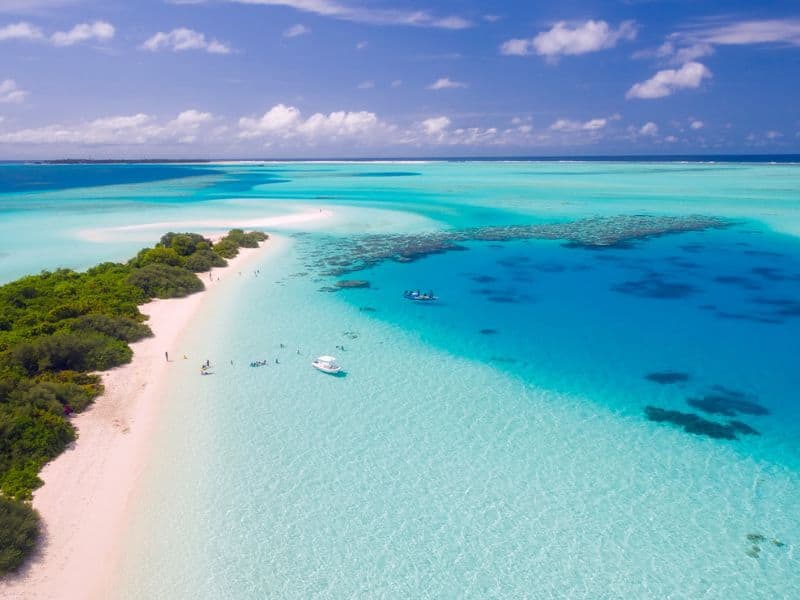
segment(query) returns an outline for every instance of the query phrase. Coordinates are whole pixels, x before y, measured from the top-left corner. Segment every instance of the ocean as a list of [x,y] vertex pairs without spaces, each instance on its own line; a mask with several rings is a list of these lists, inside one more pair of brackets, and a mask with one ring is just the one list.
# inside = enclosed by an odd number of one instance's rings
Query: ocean
[[[166,395],[149,463],[135,500],[114,591],[119,598],[409,597],[418,598],[771,598],[800,596],[800,426],[800,238],[800,165],[731,162],[519,161],[409,162],[217,164],[0,165],[0,280],[61,266],[83,268],[102,260],[122,260],[169,229],[218,230],[220,223],[235,223],[302,210],[331,209],[335,217],[318,225],[281,228],[282,250],[233,281],[225,297],[204,306],[180,351],[217,365],[214,377],[198,377],[194,362],[179,363]],[[319,354],[336,354],[348,375],[337,379],[315,372],[308,363]],[[413,302],[402,297],[405,290],[434,291],[436,303]],[[360,280],[365,287],[336,290],[339,280]]]

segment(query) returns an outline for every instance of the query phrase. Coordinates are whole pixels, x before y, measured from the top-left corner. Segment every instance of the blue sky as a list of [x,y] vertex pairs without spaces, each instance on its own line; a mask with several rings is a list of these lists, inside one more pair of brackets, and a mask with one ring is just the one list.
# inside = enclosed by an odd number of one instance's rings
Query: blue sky
[[0,0],[0,158],[450,156],[676,153],[800,153],[800,6],[797,1],[683,0],[562,0],[558,2],[441,0]]

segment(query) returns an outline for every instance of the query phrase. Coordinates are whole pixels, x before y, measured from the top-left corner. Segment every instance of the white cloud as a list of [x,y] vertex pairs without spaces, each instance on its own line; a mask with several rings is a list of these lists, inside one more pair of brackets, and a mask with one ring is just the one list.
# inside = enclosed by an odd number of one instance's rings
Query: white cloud
[[653,136],[657,135],[659,129],[656,123],[651,121],[643,125],[639,130],[639,134],[647,136]]
[[781,132],[780,132],[772,130],[768,131],[767,131],[765,135],[767,139],[774,140],[784,136]]
[[212,54],[228,54],[232,51],[229,46],[215,39],[207,40],[204,34],[187,28],[176,28],[169,32],[159,32],[150,37],[142,44],[141,48],[147,50],[155,52],[164,49],[169,49],[176,52],[191,50],[202,50]]
[[432,90],[457,89],[460,88],[466,88],[467,86],[465,83],[452,80],[447,77],[443,77],[445,78],[440,78],[428,86],[427,85],[427,89]]
[[632,21],[623,21],[616,30],[605,21],[589,20],[579,25],[571,25],[564,21],[557,22],[550,30],[541,32],[531,39],[511,39],[502,44],[500,50],[502,54],[522,56],[536,54],[554,59],[562,55],[578,55],[615,47],[619,41],[635,39],[637,32],[636,24]]
[[700,24],[682,33],[685,37],[709,44],[718,45],[743,45],[773,43],[781,43],[800,47],[800,19],[779,19],[757,20],[711,24]]
[[369,24],[382,25],[399,25],[459,30],[470,27],[471,23],[462,17],[454,16],[439,17],[424,10],[409,10],[374,8],[368,8],[361,6],[353,6],[334,0],[229,0],[244,4],[291,7],[297,10],[331,18]]
[[297,24],[287,29],[283,32],[283,36],[287,38],[291,38],[311,33],[311,29],[301,24]]
[[192,109],[180,113],[176,118],[161,124],[152,116],[143,113],[99,118],[92,121],[69,125],[55,124],[37,128],[31,128],[0,134],[0,142],[16,144],[59,144],[90,145],[139,145],[168,142],[177,143],[188,143],[194,141],[199,128],[213,120],[213,114]]
[[358,84],[357,88],[363,90],[370,89],[374,89],[375,85],[374,81],[368,80],[362,82]]
[[690,128],[693,130],[698,130],[702,129],[705,125],[703,121],[697,120],[692,120],[690,124]]
[[714,54],[714,47],[709,44],[700,42],[694,43],[690,43],[683,39],[677,34],[671,34],[667,40],[662,45],[655,49],[641,50],[634,53],[632,58],[641,59],[645,59],[654,58],[664,63],[676,65],[681,65]]
[[92,23],[83,23],[76,25],[69,31],[59,32],[54,33],[50,38],[52,43],[57,46],[71,46],[81,42],[92,41],[104,42],[112,39],[115,34],[115,27],[109,23],[102,21],[96,21]]
[[445,116],[430,118],[425,120],[421,123],[422,127],[427,135],[439,135],[450,126],[451,120]]
[[670,69],[658,71],[654,76],[643,82],[634,84],[626,94],[626,98],[652,99],[665,97],[680,89],[698,88],[704,79],[712,77],[711,72],[702,63],[690,62],[677,69]]
[[366,41],[361,41],[356,44],[356,49],[360,50],[364,49],[368,46],[368,42]]
[[677,137],[673,135],[669,135],[664,138],[664,142],[671,143],[675,143],[679,141]]
[[583,122],[561,118],[554,122],[549,128],[553,131],[565,132],[567,133],[583,131],[597,131],[606,127],[609,119],[603,118],[596,118]]
[[393,80],[391,83],[391,87],[393,88],[397,88],[403,85],[403,81],[398,79],[397,80]]
[[68,31],[59,31],[54,33],[48,38],[39,27],[27,22],[14,23],[0,28],[0,41],[16,40],[37,41],[47,41],[53,45],[61,47],[69,46],[88,41],[105,42],[111,40],[115,34],[114,26],[104,21],[93,21],[95,22],[78,24]]
[[24,40],[32,41],[44,39],[44,35],[41,29],[27,22],[18,22],[20,23],[10,24],[0,28],[0,41],[13,40]]
[[0,103],[22,103],[28,94],[27,91],[20,89],[15,81],[11,79],[0,81]]
[[343,138],[368,142],[386,138],[386,134],[394,128],[380,121],[375,113],[364,111],[336,111],[328,114],[316,113],[304,119],[299,109],[279,103],[258,118],[244,117],[239,120],[239,138],[244,139],[265,138],[269,141],[299,138],[311,143],[321,143]]

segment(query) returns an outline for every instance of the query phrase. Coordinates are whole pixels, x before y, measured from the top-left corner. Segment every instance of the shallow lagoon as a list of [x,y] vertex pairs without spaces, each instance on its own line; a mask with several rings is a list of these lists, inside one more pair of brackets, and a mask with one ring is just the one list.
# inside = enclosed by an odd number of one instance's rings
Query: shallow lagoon
[[[369,165],[365,164],[203,165],[201,175],[135,183],[0,195],[3,240],[0,275],[7,279],[23,267],[84,266],[100,258],[120,258],[163,232],[146,229],[122,237],[101,232],[123,224],[204,219],[249,218],[304,207],[330,207],[338,213],[330,232],[296,236],[278,261],[262,265],[259,278],[245,272],[228,298],[211,307],[184,341],[188,354],[220,365],[214,378],[198,378],[193,363],[179,365],[135,510],[116,589],[120,597],[219,598],[383,596],[399,597],[639,597],[791,597],[800,593],[796,548],[800,535],[798,431],[800,250],[798,239],[800,168],[786,165],[562,164],[545,163]],[[315,268],[315,258],[362,234],[413,233],[640,213],[660,215],[703,215],[732,219],[729,227],[640,240],[624,247],[596,250],[552,240],[464,243],[465,251],[433,255],[408,263],[382,262],[353,276],[371,281],[368,289],[319,292],[337,280]],[[648,417],[647,405],[721,424],[739,421],[759,431],[728,440]],[[326,378],[308,367],[313,354],[336,352],[349,372],[345,379]],[[442,300],[433,306],[408,302],[400,296],[408,288],[434,289]],[[254,370],[246,364],[264,358],[281,362]]]

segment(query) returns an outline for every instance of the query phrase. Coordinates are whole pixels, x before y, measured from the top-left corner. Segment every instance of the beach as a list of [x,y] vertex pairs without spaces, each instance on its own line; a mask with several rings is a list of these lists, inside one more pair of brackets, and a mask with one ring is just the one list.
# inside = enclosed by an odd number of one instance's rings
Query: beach
[[[34,493],[33,505],[40,513],[43,525],[43,536],[40,551],[20,572],[0,582],[0,597],[18,600],[65,598],[83,599],[107,597],[111,574],[119,549],[117,545],[126,526],[126,517],[136,492],[137,483],[150,457],[150,436],[162,406],[170,399],[164,397],[165,384],[176,361],[194,361],[199,371],[206,357],[194,356],[181,343],[182,334],[189,329],[199,309],[213,297],[226,293],[226,282],[233,277],[239,277],[257,260],[263,260],[287,241],[271,234],[258,248],[244,248],[224,267],[198,274],[206,287],[204,291],[182,298],[155,300],[140,307],[153,333],[153,337],[131,344],[134,354],[132,362],[102,374],[105,393],[86,410],[72,418],[79,437],[66,451],[46,465],[39,475],[45,484]],[[260,225],[302,223],[329,217],[330,211],[281,216],[276,222],[265,219],[259,220]],[[215,242],[222,234],[209,235]]]

